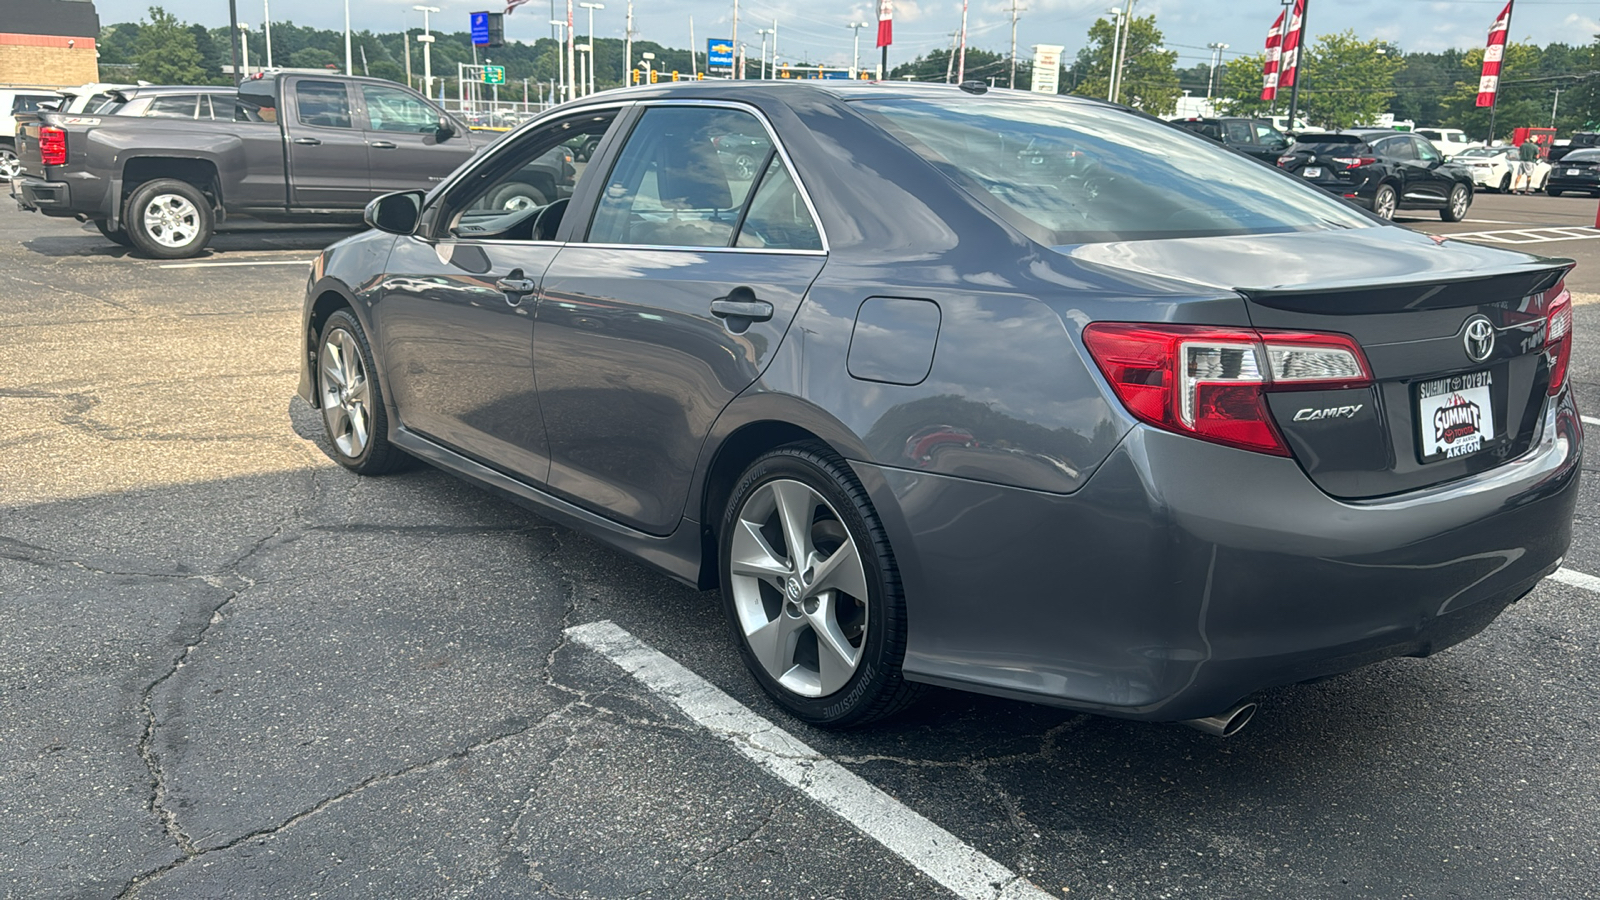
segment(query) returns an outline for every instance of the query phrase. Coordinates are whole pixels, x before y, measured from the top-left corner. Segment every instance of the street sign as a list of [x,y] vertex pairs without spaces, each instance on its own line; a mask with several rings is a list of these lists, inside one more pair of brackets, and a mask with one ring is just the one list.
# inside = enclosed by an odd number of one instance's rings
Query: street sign
[[489,65],[483,66],[483,83],[493,85],[505,84],[505,66]]
[[479,46],[487,46],[490,40],[489,29],[489,14],[486,10],[481,12],[474,12],[470,14],[472,44]]
[[1033,49],[1034,55],[1031,91],[1053,94],[1058,93],[1061,58],[1064,47],[1060,45],[1034,45]]
[[503,13],[481,11],[470,13],[471,36],[474,46],[500,47],[504,45]]
[[713,69],[733,69],[734,48],[731,41],[727,39],[708,39],[707,46],[707,67]]

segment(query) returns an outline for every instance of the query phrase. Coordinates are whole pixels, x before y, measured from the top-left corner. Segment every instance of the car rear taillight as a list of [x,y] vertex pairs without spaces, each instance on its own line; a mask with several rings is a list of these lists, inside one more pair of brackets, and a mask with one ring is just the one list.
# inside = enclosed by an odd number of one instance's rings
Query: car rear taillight
[[1561,391],[1569,366],[1572,348],[1573,314],[1572,298],[1562,282],[1552,292],[1554,299],[1549,302],[1547,323],[1546,350],[1550,375],[1549,396],[1556,396]]
[[1093,323],[1084,330],[1087,349],[1129,412],[1143,421],[1163,429],[1246,450],[1288,457],[1289,449],[1273,423],[1264,398],[1268,391],[1365,387],[1372,383],[1370,370],[1358,345],[1348,335],[1133,323]]
[[47,126],[40,129],[38,142],[42,165],[66,165],[67,159],[66,132],[59,128]]
[[1362,157],[1334,157],[1333,161],[1337,163],[1343,164],[1346,169],[1351,169],[1375,164],[1378,160],[1374,157],[1360,156]]
[[1292,155],[1286,155],[1284,156],[1280,156],[1277,160],[1277,166],[1282,167],[1295,160],[1296,157]]

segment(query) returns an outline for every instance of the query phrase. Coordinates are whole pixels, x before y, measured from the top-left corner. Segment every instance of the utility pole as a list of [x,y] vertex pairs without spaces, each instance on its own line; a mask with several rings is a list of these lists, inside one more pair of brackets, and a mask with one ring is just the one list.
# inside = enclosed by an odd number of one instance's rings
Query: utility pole
[[1009,88],[1015,89],[1015,80],[1018,59],[1017,54],[1017,29],[1019,12],[1026,11],[1026,7],[1018,6],[1018,0],[1011,0],[1011,50]]
[[568,54],[567,67],[568,98],[574,100],[577,96],[576,88],[577,84],[575,68],[576,64],[576,42],[573,9],[573,0],[567,0],[566,21],[565,20],[567,50]]
[[965,57],[968,29],[968,0],[963,0],[962,7],[962,15],[960,33],[960,40],[959,63],[957,75],[957,85],[965,81]]
[[778,52],[778,24],[774,17],[771,31],[772,35],[772,59],[773,77],[777,78]]
[[417,5],[413,9],[424,13],[424,34],[418,36],[418,42],[423,43],[424,69],[424,81],[423,92],[425,96],[432,98],[431,45],[434,41],[430,28],[429,14],[439,12],[441,8],[429,6]]
[[346,72],[346,76],[354,76],[353,67],[353,60],[351,38],[349,0],[344,0],[344,33]]
[[957,42],[960,32],[951,32],[952,42],[949,54],[947,60],[946,84],[951,83],[956,52]]
[[591,48],[588,59],[589,67],[589,77],[587,87],[587,92],[592,95],[596,90],[594,70],[594,49],[595,44],[593,14],[596,9],[604,9],[605,5],[601,3],[588,2],[586,0],[578,5],[582,8],[587,9],[589,14],[589,43]]
[[1112,103],[1119,102],[1122,85],[1122,78],[1126,63],[1133,21],[1132,16],[1132,10],[1136,0],[1127,0],[1122,16],[1124,23],[1121,32],[1121,39],[1120,50],[1116,57],[1116,68],[1112,91]]
[[1554,99],[1552,104],[1551,121],[1551,128],[1555,127],[1560,94],[1564,88],[1554,88]]
[[[698,55],[696,49],[696,44],[693,19],[692,14],[689,18],[689,33],[690,39],[689,46],[691,57],[691,76],[698,81]],[[708,60],[708,69],[709,67],[709,58]]]
[[264,13],[263,26],[265,43],[266,63],[266,68],[273,68],[273,60],[270,21],[270,0],[263,0]]
[[1116,77],[1118,69],[1118,55],[1121,44],[1121,37],[1123,18],[1120,8],[1110,7],[1107,12],[1114,18],[1114,33],[1111,48],[1111,57],[1108,75],[1108,86],[1107,101],[1113,101],[1116,91]]
[[408,88],[414,88],[413,70],[411,53],[409,27],[407,27],[404,33],[404,50],[407,80],[407,84]]
[[733,69],[731,73],[731,77],[737,79],[741,75],[739,63],[738,42],[738,0],[733,0],[732,21],[732,25],[730,43],[734,49]]
[[861,29],[869,27],[869,23],[863,22],[853,22],[845,26],[853,30],[853,62],[851,70],[851,79],[858,79],[860,71],[859,52],[859,34]]
[[238,41],[239,37],[237,6],[237,0],[229,0],[230,18],[230,40],[231,64],[236,84],[242,81],[242,70],[240,64],[239,45]]
[[[625,53],[626,57],[625,64],[625,86],[631,86],[633,82],[632,43],[634,34],[633,24],[633,4],[630,0],[627,4],[625,28]],[[691,19],[691,44],[693,43],[692,26],[692,16]]]
[[248,25],[245,23],[240,23],[238,27],[241,51],[242,67],[245,74],[248,75],[249,62],[248,59]]
[[1220,61],[1221,53],[1230,47],[1227,43],[1216,42],[1208,43],[1207,47],[1213,51],[1212,60],[1209,73],[1206,98],[1208,102],[1212,100],[1216,71]]
[[558,52],[558,57],[556,70],[559,81],[559,90],[554,96],[554,102],[559,103],[566,99],[571,99],[568,94],[567,63],[564,57],[566,41],[565,23],[558,19],[552,19],[551,23],[556,29],[558,36],[556,47]]
[[762,51],[760,77],[762,81],[768,79],[767,70],[767,36],[772,34],[772,29],[757,29],[758,34],[762,36]]

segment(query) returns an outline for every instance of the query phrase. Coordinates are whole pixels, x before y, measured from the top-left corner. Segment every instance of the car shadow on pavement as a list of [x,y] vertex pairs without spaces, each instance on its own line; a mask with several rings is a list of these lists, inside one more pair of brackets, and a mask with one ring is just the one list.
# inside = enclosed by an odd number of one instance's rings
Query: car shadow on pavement
[[[329,245],[358,232],[349,227],[309,226],[281,228],[252,223],[224,226],[202,252],[193,257],[191,262],[219,258],[234,253],[293,251],[319,252]],[[151,259],[134,249],[122,246],[106,238],[91,224],[85,224],[80,235],[44,235],[20,242],[23,247],[38,255],[55,258],[88,257]]]

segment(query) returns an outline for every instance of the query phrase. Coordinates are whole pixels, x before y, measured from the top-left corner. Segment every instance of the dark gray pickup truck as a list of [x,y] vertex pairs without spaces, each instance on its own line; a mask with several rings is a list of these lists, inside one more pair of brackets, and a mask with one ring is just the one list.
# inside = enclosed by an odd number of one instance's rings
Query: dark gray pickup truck
[[[242,83],[236,96],[210,96],[209,116],[181,119],[43,112],[20,124],[16,137],[22,174],[12,182],[12,195],[24,210],[94,222],[108,238],[158,258],[186,258],[201,253],[222,219],[235,214],[272,222],[359,222],[366,203],[384,192],[429,188],[500,135],[474,132],[415,92],[389,81],[331,75],[273,75]],[[508,209],[522,203],[547,203],[570,193],[574,171],[569,153],[531,170],[522,196],[501,198]]]

